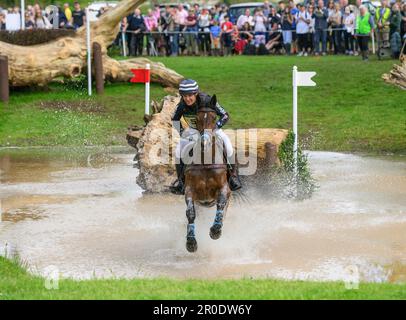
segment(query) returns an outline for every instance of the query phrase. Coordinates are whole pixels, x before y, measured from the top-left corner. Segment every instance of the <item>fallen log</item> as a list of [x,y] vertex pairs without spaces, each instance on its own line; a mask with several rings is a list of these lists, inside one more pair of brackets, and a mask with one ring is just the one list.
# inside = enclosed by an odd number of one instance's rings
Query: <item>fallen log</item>
[[[73,78],[77,77],[86,71],[87,64],[86,53],[86,30],[84,25],[72,36],[67,36],[42,44],[27,47],[0,42],[0,56],[7,56],[9,60],[9,81],[11,86],[44,86],[57,77]],[[151,64],[151,81],[160,83],[167,87],[177,87],[183,77],[174,71],[165,67],[162,63],[154,62],[144,58],[137,58],[120,61],[108,57],[107,48],[114,40],[119,31],[119,24],[122,18],[126,16],[146,0],[123,0],[114,8],[109,10],[97,21],[91,24],[91,40],[100,44],[102,53],[102,61],[105,80],[113,82],[126,82],[132,77],[131,68],[143,68],[147,62]]]
[[[167,187],[176,179],[174,152],[176,146],[179,140],[179,136],[172,126],[171,118],[179,101],[179,96],[167,96],[162,100],[161,107],[153,108],[161,111],[152,115],[145,127],[133,127],[128,129],[127,138],[128,143],[136,149],[135,161],[139,171],[137,182],[144,190],[151,192],[160,192],[167,191]],[[240,172],[245,170],[246,174],[257,174],[259,166],[279,164],[277,154],[279,146],[288,135],[288,131],[283,129],[257,128],[251,129],[224,129],[225,133],[230,137],[237,154],[238,162],[242,164]],[[244,156],[251,147],[251,155]]]
[[382,77],[386,82],[397,86],[402,89],[406,89],[406,55],[402,55],[400,59],[401,64],[397,66],[397,64],[393,65],[393,69],[387,74],[383,74]]

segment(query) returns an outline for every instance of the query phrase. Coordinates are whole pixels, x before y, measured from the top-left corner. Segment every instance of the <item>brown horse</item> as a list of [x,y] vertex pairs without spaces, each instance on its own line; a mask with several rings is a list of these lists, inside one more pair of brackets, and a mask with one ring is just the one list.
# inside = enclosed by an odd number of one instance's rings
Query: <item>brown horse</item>
[[217,102],[215,94],[211,100],[209,106],[198,110],[197,117],[197,127],[200,137],[196,143],[199,148],[193,148],[200,157],[197,162],[194,154],[192,163],[186,165],[185,174],[185,199],[187,207],[186,216],[188,220],[186,248],[190,252],[195,252],[197,249],[197,242],[195,236],[195,226],[194,222],[196,217],[195,202],[202,206],[209,207],[216,205],[217,209],[214,221],[210,231],[210,238],[215,239],[220,238],[223,224],[223,219],[229,203],[231,191],[229,187],[227,172],[227,166],[223,154],[223,145],[218,140],[213,132],[216,126],[217,115],[214,107]]

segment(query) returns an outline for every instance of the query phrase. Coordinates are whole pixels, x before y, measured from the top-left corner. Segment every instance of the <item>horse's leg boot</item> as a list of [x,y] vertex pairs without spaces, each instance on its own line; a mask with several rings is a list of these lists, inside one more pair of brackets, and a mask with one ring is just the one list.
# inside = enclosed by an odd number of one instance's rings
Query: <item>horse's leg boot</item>
[[238,172],[238,168],[236,164],[230,164],[230,173],[229,182],[230,188],[233,192],[242,188],[242,184],[239,177]]

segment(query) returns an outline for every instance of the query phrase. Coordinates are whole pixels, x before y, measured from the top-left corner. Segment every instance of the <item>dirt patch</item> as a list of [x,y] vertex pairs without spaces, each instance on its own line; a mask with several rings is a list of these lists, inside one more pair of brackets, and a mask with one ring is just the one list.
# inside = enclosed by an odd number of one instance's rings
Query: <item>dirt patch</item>
[[71,111],[89,113],[106,113],[106,108],[102,103],[95,101],[87,100],[89,101],[80,100],[75,101],[42,101],[38,104],[41,109],[50,110]]

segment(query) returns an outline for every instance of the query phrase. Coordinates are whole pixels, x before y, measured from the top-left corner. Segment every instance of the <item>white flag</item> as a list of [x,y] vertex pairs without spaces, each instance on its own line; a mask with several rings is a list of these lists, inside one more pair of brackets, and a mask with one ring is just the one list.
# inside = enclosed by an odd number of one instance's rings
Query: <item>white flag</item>
[[296,79],[296,85],[299,86],[316,86],[316,84],[311,78],[316,75],[316,72],[297,72]]

